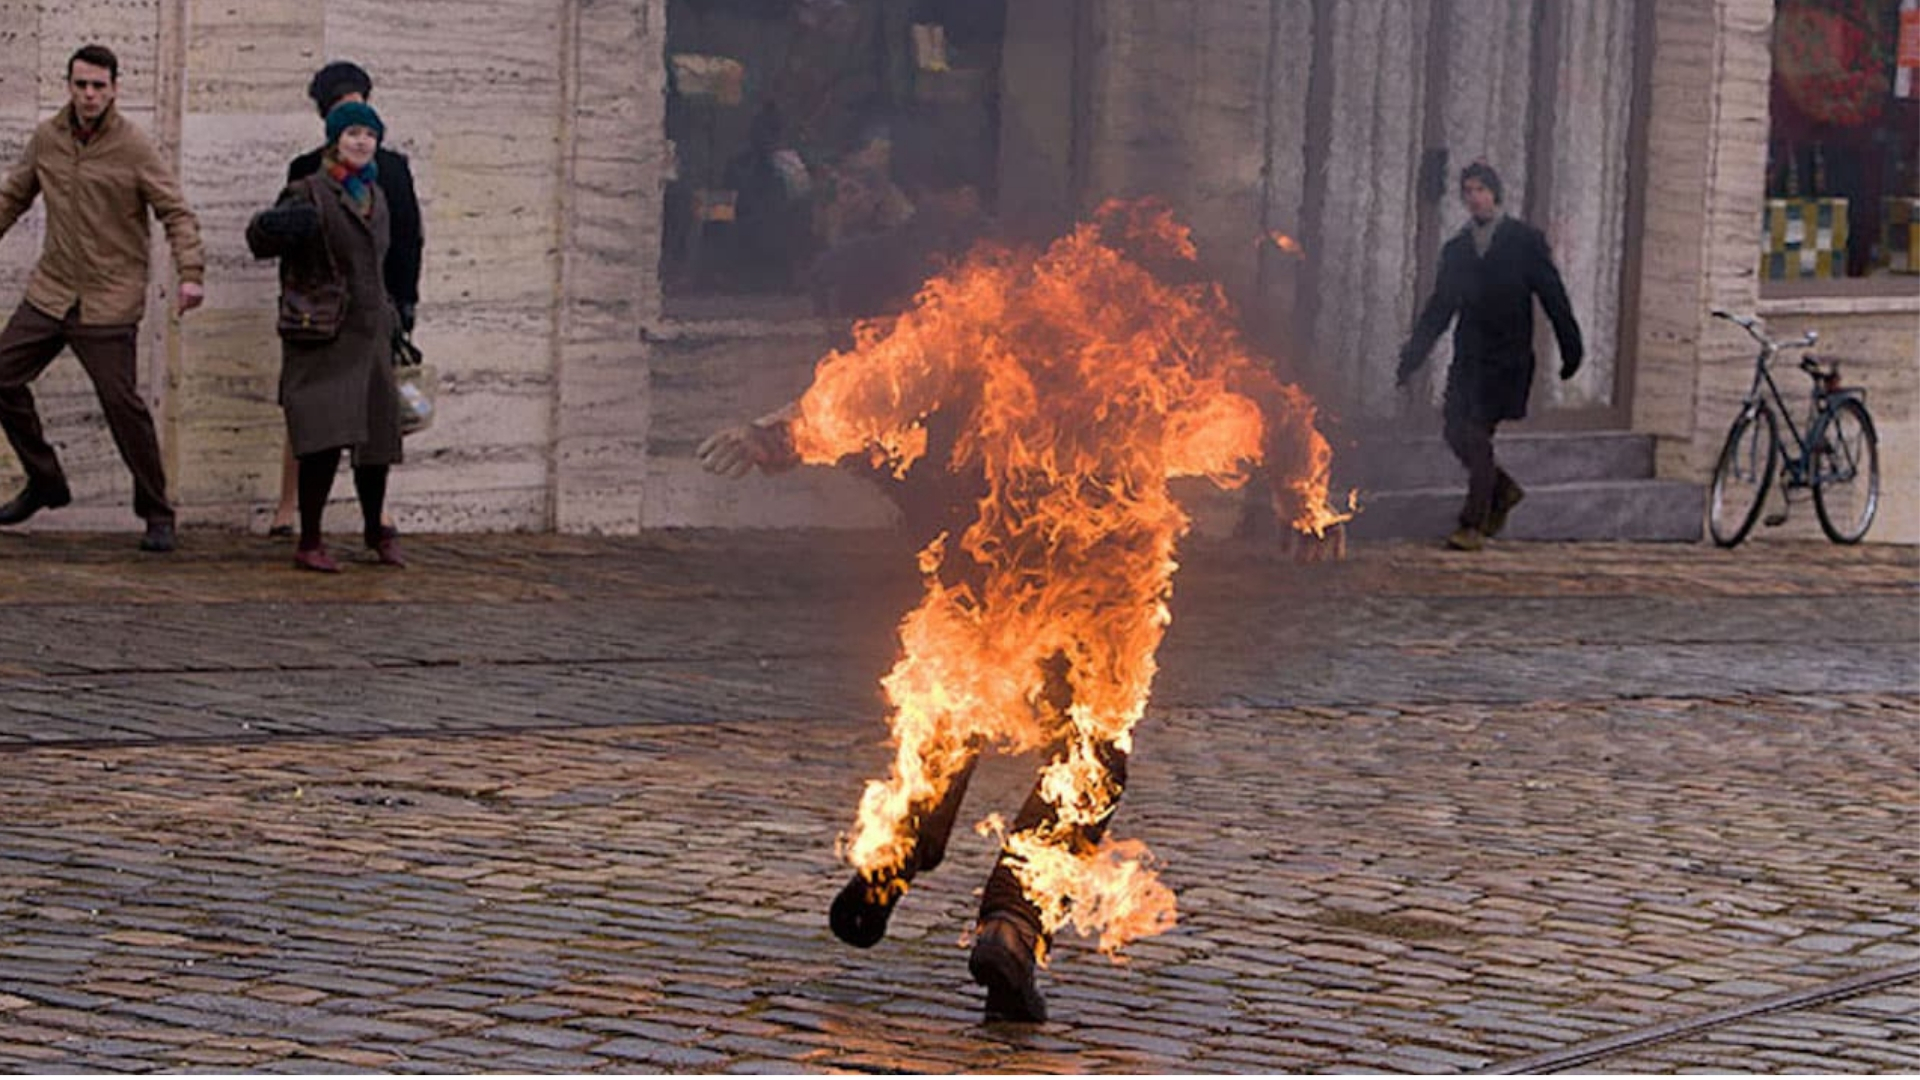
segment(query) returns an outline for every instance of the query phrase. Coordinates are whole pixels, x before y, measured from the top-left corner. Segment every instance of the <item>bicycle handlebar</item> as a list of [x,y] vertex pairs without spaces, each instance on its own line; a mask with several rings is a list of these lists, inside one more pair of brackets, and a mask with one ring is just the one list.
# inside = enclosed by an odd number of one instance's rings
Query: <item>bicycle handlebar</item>
[[1713,309],[1711,315],[1717,318],[1725,319],[1739,326],[1764,347],[1769,353],[1778,351],[1783,348],[1804,348],[1813,346],[1818,340],[1818,331],[1808,330],[1798,339],[1777,341],[1768,339],[1760,331],[1760,321],[1754,316],[1739,316],[1722,309]]

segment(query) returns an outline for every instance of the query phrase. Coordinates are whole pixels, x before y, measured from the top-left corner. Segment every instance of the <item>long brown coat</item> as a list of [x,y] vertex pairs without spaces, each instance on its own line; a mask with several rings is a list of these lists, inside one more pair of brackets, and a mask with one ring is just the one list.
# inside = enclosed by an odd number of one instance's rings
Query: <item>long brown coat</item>
[[392,337],[397,319],[385,288],[382,269],[389,242],[389,210],[376,185],[371,216],[363,217],[350,203],[341,184],[323,172],[289,185],[281,194],[276,209],[304,202],[318,210],[319,231],[299,239],[262,227],[263,213],[249,223],[247,241],[256,257],[280,257],[282,290],[300,287],[300,283],[331,278],[346,283],[347,303],[339,334],[325,343],[284,339],[279,401],[286,414],[291,450],[296,456],[341,446],[353,447],[355,464],[391,464],[401,461],[401,433],[392,365]]

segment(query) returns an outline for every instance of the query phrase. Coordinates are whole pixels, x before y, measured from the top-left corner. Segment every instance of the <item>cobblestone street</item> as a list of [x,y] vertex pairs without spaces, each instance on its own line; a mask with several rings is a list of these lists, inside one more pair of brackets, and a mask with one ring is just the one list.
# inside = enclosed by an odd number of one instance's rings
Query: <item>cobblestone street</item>
[[[1244,541],[1196,541],[1185,550],[1153,704],[1140,727],[1116,835],[1149,843],[1180,900],[1179,926],[1111,961],[1065,933],[1042,980],[1054,1021],[1037,1029],[982,1024],[962,944],[992,842],[962,828],[943,869],[916,882],[881,946],[856,952],[830,937],[824,910],[848,872],[834,855],[863,783],[888,760],[877,680],[894,656],[893,625],[918,595],[911,551],[889,536],[860,533],[665,533],[634,539],[531,536],[412,537],[404,573],[356,562],[335,579],[294,573],[280,542],[189,530],[174,557],[137,556],[131,535],[0,534],[0,1067],[8,1070],[439,1071],[1477,1071],[1669,1023],[1686,1030],[1588,1062],[1607,1071],[1920,1072],[1920,549],[1887,547],[1498,544],[1474,556],[1407,544],[1356,544],[1347,562],[1298,566]],[[963,820],[1016,810],[1037,762],[989,758],[974,782]],[[1891,972],[1870,991],[1790,1003],[1838,980]]]

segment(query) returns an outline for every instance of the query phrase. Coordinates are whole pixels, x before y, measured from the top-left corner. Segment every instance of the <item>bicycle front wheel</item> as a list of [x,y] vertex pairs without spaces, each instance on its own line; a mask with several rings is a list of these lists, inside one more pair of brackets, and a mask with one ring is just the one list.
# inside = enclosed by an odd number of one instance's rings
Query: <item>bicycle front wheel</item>
[[1879,489],[1877,435],[1872,421],[1862,401],[1850,397],[1834,406],[1810,438],[1811,479],[1816,513],[1823,530],[1831,541],[1843,544],[1858,543],[1869,529],[1877,508]]
[[1768,407],[1762,406],[1742,413],[1732,425],[1715,468],[1708,497],[1708,524],[1712,538],[1719,546],[1731,548],[1741,542],[1754,526],[1771,486],[1776,469],[1778,450],[1776,423]]

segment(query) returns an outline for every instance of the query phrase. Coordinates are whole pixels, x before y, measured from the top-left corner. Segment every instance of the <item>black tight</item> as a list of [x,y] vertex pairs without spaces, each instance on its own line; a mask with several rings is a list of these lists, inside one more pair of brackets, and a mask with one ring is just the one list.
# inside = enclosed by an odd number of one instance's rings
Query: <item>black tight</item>
[[[322,542],[322,519],[338,467],[342,448],[336,447],[298,456],[298,499],[300,523],[300,547],[304,549],[318,548]],[[381,518],[390,466],[384,464],[355,466],[353,470],[355,490],[362,510],[365,543],[371,547],[378,543],[382,535]]]

